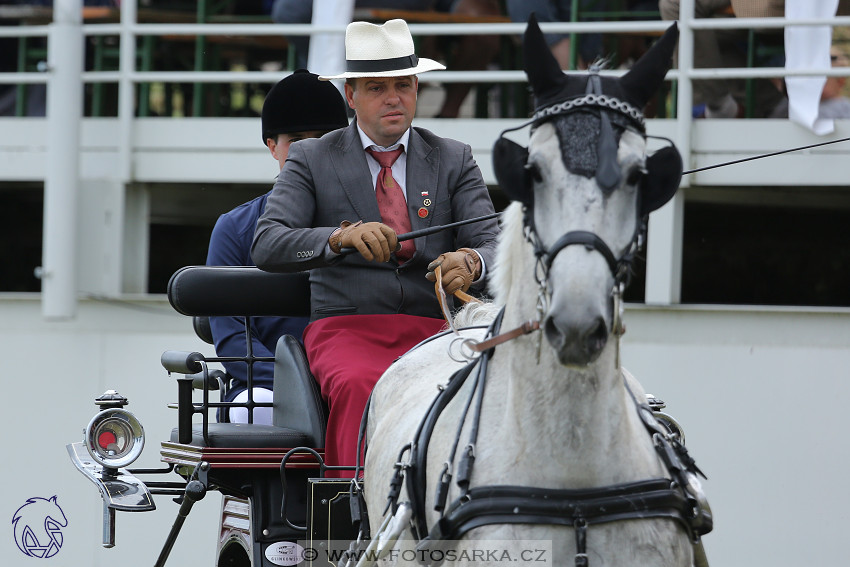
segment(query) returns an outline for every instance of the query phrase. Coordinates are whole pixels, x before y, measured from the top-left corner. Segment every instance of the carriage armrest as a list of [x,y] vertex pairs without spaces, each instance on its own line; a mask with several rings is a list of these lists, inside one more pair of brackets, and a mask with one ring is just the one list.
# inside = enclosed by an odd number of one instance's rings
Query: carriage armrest
[[172,307],[181,314],[191,316],[310,316],[309,280],[306,272],[288,274],[265,272],[255,267],[219,266],[187,266],[175,272],[168,283],[167,294]]
[[191,352],[171,350],[163,352],[161,356],[161,365],[170,373],[177,373],[187,375],[191,375],[201,372],[203,369],[200,362],[207,360],[203,354],[196,352]]
[[319,392],[318,386],[310,371],[303,347],[299,341],[290,335],[284,335],[278,340],[275,356],[273,395],[274,399],[273,422],[275,426],[301,431],[313,439],[310,447],[319,448],[324,447],[326,418],[325,405]]

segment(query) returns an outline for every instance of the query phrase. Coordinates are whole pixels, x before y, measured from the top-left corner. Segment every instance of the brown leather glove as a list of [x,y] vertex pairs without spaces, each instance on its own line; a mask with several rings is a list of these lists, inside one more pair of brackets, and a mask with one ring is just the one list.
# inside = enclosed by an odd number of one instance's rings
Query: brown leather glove
[[338,229],[331,234],[328,241],[332,251],[338,254],[342,248],[355,248],[368,261],[387,262],[390,258],[391,253],[395,251],[398,246],[398,241],[395,231],[387,225],[377,222],[362,223],[362,221],[353,224],[348,221],[343,221]]
[[461,248],[456,251],[442,254],[428,265],[428,271],[425,278],[432,282],[436,281],[435,269],[440,265],[442,272],[442,284],[445,292],[452,295],[456,290],[467,291],[471,284],[481,276],[481,260],[476,251],[469,248]]

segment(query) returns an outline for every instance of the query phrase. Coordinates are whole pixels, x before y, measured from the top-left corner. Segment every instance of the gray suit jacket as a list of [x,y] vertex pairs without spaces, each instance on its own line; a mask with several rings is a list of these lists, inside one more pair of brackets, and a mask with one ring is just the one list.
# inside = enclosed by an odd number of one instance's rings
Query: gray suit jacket
[[[350,126],[327,134],[319,139],[306,139],[291,145],[286,163],[268,199],[265,211],[258,222],[252,248],[252,259],[263,270],[277,272],[310,270],[312,319],[345,314],[384,314],[401,313],[441,318],[433,284],[425,279],[428,264],[441,254],[462,247],[474,248],[480,253],[489,269],[493,266],[498,223],[493,219],[415,239],[416,253],[400,267],[394,260],[382,264],[366,261],[358,254],[342,257],[325,254],[328,238],[342,221],[381,221],[370,172],[356,127],[355,121]],[[494,209],[486,186],[468,145],[438,136],[425,129],[412,128],[407,151],[406,191],[412,231],[493,213]],[[422,219],[418,213],[422,207],[429,213]]]

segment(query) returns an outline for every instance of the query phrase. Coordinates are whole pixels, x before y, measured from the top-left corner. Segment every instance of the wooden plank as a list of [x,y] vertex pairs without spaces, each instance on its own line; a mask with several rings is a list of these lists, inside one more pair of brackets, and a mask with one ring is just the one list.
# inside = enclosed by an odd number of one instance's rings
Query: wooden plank
[[499,15],[483,15],[477,16],[462,14],[458,14],[435,11],[403,10],[393,9],[362,8],[354,10],[354,20],[385,21],[392,19],[402,19],[410,23],[511,23],[510,17]]

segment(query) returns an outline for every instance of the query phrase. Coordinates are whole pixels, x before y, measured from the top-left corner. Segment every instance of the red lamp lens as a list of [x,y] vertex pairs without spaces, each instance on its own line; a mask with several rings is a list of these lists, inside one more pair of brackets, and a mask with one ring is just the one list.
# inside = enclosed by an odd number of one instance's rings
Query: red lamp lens
[[102,448],[106,449],[112,444],[116,443],[117,439],[115,435],[112,431],[104,431],[99,435],[98,439],[98,443]]

